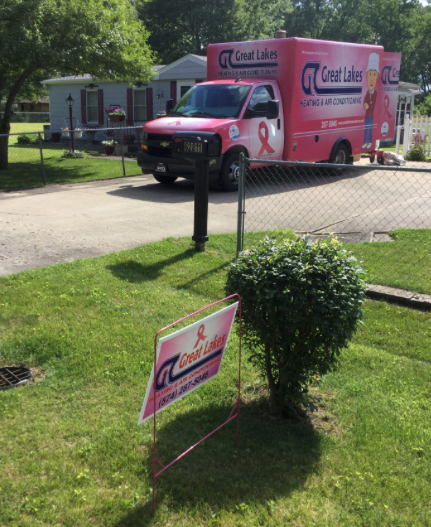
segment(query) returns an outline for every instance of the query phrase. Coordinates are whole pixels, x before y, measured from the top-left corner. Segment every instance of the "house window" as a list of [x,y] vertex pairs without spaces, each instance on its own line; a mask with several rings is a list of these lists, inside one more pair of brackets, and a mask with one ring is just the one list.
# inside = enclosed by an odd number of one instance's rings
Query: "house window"
[[87,119],[88,123],[97,123],[98,121],[98,96],[97,91],[87,91]]
[[135,89],[134,92],[134,121],[147,121],[146,95],[146,89]]

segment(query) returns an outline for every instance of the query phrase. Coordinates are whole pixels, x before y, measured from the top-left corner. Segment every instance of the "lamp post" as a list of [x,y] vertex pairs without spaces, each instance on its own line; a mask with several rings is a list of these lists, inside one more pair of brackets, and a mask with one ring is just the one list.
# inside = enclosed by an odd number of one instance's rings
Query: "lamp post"
[[74,99],[72,97],[70,93],[69,96],[66,100],[67,103],[69,107],[70,124],[71,140],[72,152],[74,152],[74,135],[73,126],[72,111],[72,107],[74,103]]

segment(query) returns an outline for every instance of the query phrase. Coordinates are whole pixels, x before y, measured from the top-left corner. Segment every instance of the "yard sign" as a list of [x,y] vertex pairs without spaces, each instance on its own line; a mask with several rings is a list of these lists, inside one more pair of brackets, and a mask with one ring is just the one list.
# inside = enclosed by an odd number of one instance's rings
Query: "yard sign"
[[[153,512],[155,508],[155,489],[157,477],[201,443],[231,421],[236,419],[236,437],[235,446],[238,447],[240,403],[241,375],[241,299],[239,294],[235,293],[184,317],[157,332],[154,342],[154,363],[140,415],[138,425],[153,417]],[[218,375],[238,305],[239,313],[238,395],[227,420],[185,451],[167,465],[163,465],[157,457],[156,448],[156,417],[159,412]],[[199,321],[158,340],[161,333],[183,321],[221,303],[236,298],[238,301]],[[161,468],[157,473],[156,468],[158,464]]]
[[238,305],[238,301],[216,312],[159,340],[156,355],[156,377],[154,383],[154,364],[147,388],[139,419],[138,425],[143,423],[154,415],[154,386],[156,391],[156,414],[201,386],[218,375]]

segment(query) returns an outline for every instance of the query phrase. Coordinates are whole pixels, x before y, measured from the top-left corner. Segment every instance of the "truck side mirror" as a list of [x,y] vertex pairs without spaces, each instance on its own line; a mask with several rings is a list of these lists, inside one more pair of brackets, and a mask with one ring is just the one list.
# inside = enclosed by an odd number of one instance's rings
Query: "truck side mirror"
[[173,103],[173,99],[168,99],[166,103],[166,114],[169,115],[169,114],[173,108],[174,104]]
[[279,116],[279,101],[277,100],[269,100],[267,104],[267,111],[266,118],[269,119],[277,119]]

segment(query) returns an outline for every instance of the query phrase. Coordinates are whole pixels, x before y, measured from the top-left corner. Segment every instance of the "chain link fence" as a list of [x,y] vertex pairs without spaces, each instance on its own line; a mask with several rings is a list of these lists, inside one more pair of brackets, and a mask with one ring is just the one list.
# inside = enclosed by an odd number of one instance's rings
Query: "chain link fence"
[[346,249],[351,250],[367,272],[369,283],[388,292],[395,288],[417,293],[431,294],[431,166],[409,163],[413,166],[395,168],[370,164],[368,160],[356,165],[338,165],[285,162],[277,162],[267,167],[262,160],[245,159],[240,168],[237,251],[250,249],[266,236],[282,239],[298,236],[308,236],[310,241],[338,237]]
[[136,155],[141,146],[142,125],[137,126],[124,126],[112,128],[101,128],[95,127],[70,131],[57,132],[46,130],[42,132],[29,132],[17,134],[0,135],[0,190],[36,187],[49,184],[94,180],[135,175],[141,173],[136,161]]

